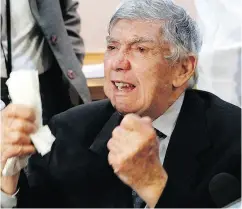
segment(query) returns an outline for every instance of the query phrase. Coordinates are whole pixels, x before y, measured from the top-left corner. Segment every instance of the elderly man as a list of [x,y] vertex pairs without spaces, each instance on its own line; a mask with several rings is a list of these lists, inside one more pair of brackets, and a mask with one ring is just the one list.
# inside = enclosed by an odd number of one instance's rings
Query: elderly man
[[[109,99],[76,107],[58,115],[53,118],[50,127],[56,139],[51,152],[41,159],[38,154],[32,155],[28,167],[21,175],[2,177],[1,193],[7,197],[4,205],[24,207],[121,207],[221,207],[221,202],[217,202],[209,192],[209,188],[215,188],[211,184],[222,175],[222,184],[228,179],[233,179],[240,188],[240,109],[207,92],[188,89],[194,82],[197,59],[201,43],[199,32],[195,23],[182,8],[175,5],[170,1],[160,0],[130,0],[124,2],[116,12],[110,22],[105,59],[105,81],[104,90]],[[35,131],[34,123],[35,118],[31,109],[20,105],[9,105],[3,112],[3,128],[2,167],[9,157],[16,156],[21,156],[33,153],[35,149],[30,142],[29,134]],[[235,194],[229,201],[237,199],[240,194]],[[25,180],[25,174],[28,174],[28,184]],[[230,202],[223,202],[224,205]]]

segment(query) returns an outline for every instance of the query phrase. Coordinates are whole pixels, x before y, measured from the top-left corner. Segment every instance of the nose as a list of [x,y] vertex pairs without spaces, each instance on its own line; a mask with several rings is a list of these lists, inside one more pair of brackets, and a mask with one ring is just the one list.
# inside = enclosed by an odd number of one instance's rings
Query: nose
[[113,63],[113,70],[119,71],[123,70],[124,71],[130,70],[131,69],[131,65],[127,55],[127,53],[121,52],[119,52],[117,56],[114,58],[115,60]]

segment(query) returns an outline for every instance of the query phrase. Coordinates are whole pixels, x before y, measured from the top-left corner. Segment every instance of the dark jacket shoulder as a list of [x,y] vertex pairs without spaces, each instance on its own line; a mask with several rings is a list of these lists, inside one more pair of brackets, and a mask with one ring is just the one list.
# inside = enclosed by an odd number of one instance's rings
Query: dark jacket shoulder
[[241,142],[240,121],[241,113],[239,108],[222,100],[218,97],[208,92],[196,90],[187,90],[185,94],[184,100],[175,128],[171,137],[164,162],[164,166],[169,176],[167,184],[163,193],[158,202],[157,207],[214,207],[216,206],[212,199],[208,188],[210,183],[214,176],[221,173],[227,173],[235,177],[240,183],[241,179],[240,171],[241,169]]
[[[199,100],[203,102],[204,110],[206,121],[207,133],[216,133],[216,137],[214,137],[210,136],[215,139],[222,139],[220,138],[226,139],[230,141],[233,140],[233,137],[237,137],[236,138],[240,137],[241,127],[241,109],[238,107],[221,99],[217,96],[211,93],[203,91],[199,91],[197,90],[193,92],[199,99]],[[200,111],[202,110],[197,110]]]
[[72,134],[77,133],[75,134],[80,134],[81,132],[86,131],[91,128],[95,129],[96,126],[99,126],[109,119],[108,118],[112,115],[115,110],[109,100],[104,100],[96,101],[94,102],[77,106],[72,108],[53,117],[50,122],[49,126],[51,130],[54,135],[57,133],[58,129],[63,129],[68,132],[71,131]]
[[[204,133],[204,137],[203,141],[207,141],[209,144],[211,156],[206,159],[211,159],[210,162],[217,161],[223,161],[224,158],[231,159],[236,155],[239,156],[241,151],[241,109],[238,107],[221,99],[215,95],[211,93],[203,91],[194,90],[190,92],[188,91],[187,98],[192,99],[190,103],[194,103],[194,106],[197,102],[203,105],[196,105],[200,108],[196,111],[200,111],[201,119],[202,123],[199,121],[194,121],[197,125],[202,127]],[[235,159],[239,159],[237,156]]]
[[94,102],[77,106],[57,115],[53,117],[49,126],[52,132],[56,139],[52,146],[51,154],[49,160],[49,167],[56,175],[63,174],[73,169],[75,170],[79,161],[77,160],[80,155],[85,159],[89,159],[91,162],[91,157],[89,149],[95,139],[105,124],[111,116],[115,110],[111,104],[109,100],[102,100],[100,101]]

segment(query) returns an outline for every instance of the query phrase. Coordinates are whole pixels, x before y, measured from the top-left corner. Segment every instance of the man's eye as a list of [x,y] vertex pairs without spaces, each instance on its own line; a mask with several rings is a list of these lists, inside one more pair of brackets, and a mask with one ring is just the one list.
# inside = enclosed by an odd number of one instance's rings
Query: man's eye
[[139,47],[137,48],[140,53],[144,53],[145,52],[145,48],[141,47]]
[[115,49],[117,47],[110,45],[108,45],[107,47],[108,51],[109,49],[110,51]]

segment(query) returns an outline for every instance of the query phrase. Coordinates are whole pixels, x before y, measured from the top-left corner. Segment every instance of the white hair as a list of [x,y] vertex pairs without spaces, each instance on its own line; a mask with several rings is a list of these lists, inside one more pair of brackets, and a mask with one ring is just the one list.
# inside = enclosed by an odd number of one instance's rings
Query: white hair
[[[161,20],[161,24],[162,30],[161,32],[163,40],[170,43],[171,49],[171,53],[169,56],[165,56],[165,58],[174,63],[180,59],[187,57],[187,55],[191,54],[197,57],[197,59],[202,45],[202,40],[201,36],[200,31],[196,23],[187,13],[183,8],[179,6],[174,4],[171,0],[126,0],[121,3],[119,7],[110,20],[108,29],[109,33],[113,26],[118,20],[123,19],[129,19],[134,20],[138,19],[149,20]],[[196,67],[194,76],[189,80],[189,86],[192,87],[196,84],[198,75]]]

